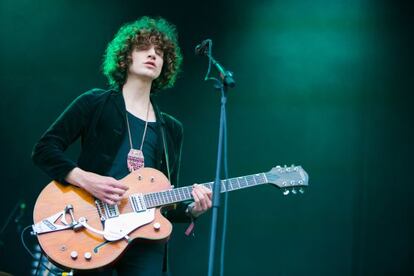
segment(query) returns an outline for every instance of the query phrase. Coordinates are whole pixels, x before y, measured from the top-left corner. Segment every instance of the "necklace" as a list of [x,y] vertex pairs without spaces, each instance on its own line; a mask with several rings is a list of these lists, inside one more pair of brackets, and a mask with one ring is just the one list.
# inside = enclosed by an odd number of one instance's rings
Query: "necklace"
[[143,167],[144,167],[144,163],[143,146],[146,134],[148,122],[148,118],[150,106],[150,101],[148,101],[148,105],[147,109],[146,120],[142,139],[140,149],[134,149],[133,147],[131,134],[127,111],[126,114],[126,119],[127,125],[130,144],[130,150],[127,157],[127,166],[129,171],[131,172],[139,169]]

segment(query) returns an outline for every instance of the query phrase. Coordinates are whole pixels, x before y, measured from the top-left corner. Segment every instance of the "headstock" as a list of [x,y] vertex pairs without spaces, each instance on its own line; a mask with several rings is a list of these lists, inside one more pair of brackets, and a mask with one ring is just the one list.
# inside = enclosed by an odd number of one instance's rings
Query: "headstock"
[[308,175],[301,166],[295,166],[293,165],[289,167],[285,165],[284,167],[278,166],[275,167],[265,174],[269,183],[277,186],[284,189],[283,195],[286,195],[290,193],[290,188],[293,195],[297,193],[296,187],[299,187],[298,191],[301,193],[304,193],[303,187],[308,186],[309,175]]

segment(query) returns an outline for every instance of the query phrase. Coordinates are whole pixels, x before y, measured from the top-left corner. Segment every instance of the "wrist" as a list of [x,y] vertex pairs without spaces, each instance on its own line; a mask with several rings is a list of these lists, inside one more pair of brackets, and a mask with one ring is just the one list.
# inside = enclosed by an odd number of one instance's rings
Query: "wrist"
[[187,204],[187,208],[185,212],[187,216],[193,219],[196,217],[193,215],[194,203],[195,202],[191,203],[188,206]]
[[65,179],[67,182],[78,187],[83,188],[82,185],[84,177],[85,179],[85,174],[86,172],[78,167],[76,167],[70,171],[67,175]]
[[198,217],[206,211],[199,211],[195,210],[195,203],[193,202],[191,203],[187,206],[186,214],[189,216],[193,218],[197,218]]

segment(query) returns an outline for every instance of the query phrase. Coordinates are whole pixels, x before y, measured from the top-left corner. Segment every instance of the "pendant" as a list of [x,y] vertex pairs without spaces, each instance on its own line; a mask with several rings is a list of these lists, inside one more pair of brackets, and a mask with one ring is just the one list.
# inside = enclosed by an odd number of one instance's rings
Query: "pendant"
[[128,170],[131,172],[139,169],[143,167],[144,167],[144,156],[142,151],[140,150],[135,149],[131,148],[128,154],[127,158],[127,162]]

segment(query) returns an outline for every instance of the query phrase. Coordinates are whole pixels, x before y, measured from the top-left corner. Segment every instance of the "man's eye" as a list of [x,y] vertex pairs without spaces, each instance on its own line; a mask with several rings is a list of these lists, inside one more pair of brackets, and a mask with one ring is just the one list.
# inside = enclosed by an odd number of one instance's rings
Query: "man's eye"
[[135,47],[135,51],[142,51],[147,50],[150,48],[148,46],[142,45],[140,46]]

